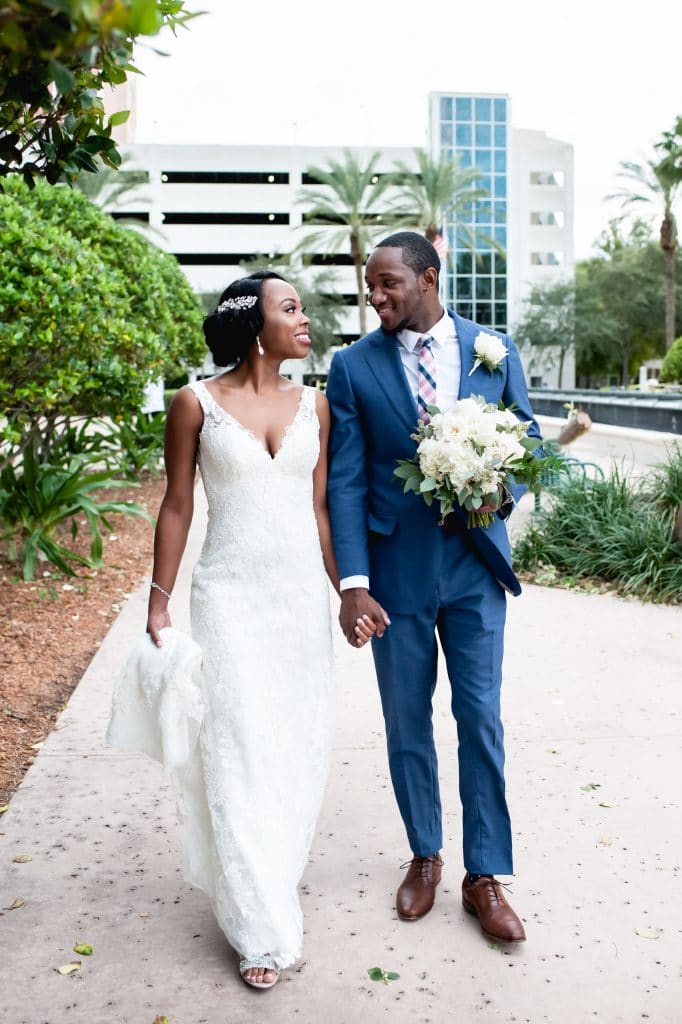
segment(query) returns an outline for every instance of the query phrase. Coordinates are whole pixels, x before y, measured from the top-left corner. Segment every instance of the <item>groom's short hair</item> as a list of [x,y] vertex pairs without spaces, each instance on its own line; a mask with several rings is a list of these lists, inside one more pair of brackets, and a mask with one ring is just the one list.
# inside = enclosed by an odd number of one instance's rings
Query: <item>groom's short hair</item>
[[402,252],[402,262],[408,266],[418,275],[423,273],[430,268],[434,268],[439,276],[441,268],[441,261],[435,248],[429,240],[416,232],[406,231],[401,231],[392,234],[378,243],[376,248],[385,247],[401,248]]

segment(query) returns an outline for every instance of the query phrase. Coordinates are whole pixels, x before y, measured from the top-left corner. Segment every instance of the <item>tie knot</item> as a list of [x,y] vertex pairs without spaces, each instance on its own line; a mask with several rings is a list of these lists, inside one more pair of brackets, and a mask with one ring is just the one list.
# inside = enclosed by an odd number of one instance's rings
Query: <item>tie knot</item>
[[422,352],[425,348],[430,350],[430,347],[434,340],[432,336],[427,334],[423,336],[418,340],[417,347],[418,352]]

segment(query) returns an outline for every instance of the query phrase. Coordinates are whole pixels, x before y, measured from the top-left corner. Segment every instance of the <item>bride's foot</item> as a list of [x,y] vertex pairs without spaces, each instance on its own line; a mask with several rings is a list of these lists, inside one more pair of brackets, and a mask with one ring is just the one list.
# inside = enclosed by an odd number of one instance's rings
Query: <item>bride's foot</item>
[[240,960],[240,973],[245,982],[252,987],[260,989],[267,989],[273,987],[279,979],[279,972],[271,955],[267,954],[256,957],[245,957]]

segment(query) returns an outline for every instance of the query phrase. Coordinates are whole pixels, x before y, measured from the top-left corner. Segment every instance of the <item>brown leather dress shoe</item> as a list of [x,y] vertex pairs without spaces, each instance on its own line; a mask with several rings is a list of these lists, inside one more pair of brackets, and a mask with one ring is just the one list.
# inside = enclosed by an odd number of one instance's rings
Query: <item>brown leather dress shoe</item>
[[526,934],[520,919],[506,900],[501,883],[492,877],[482,876],[472,883],[467,872],[462,884],[462,897],[464,909],[471,914],[477,916],[482,929],[489,937],[506,942],[522,942],[526,940]]
[[396,901],[396,908],[398,915],[402,920],[409,921],[417,920],[428,913],[434,904],[436,888],[440,881],[443,862],[438,853],[427,857],[413,857],[411,861],[406,875],[397,892]]

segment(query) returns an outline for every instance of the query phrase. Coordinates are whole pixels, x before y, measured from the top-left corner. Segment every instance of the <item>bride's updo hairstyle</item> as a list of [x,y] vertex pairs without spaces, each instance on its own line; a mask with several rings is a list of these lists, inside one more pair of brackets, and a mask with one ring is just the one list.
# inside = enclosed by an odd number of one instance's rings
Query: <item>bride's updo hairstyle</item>
[[271,271],[259,271],[231,283],[222,294],[216,310],[204,319],[203,327],[206,343],[212,354],[215,365],[220,367],[229,366],[234,369],[242,362],[263,326],[262,290],[264,281],[271,279],[284,280],[279,274]]

